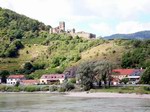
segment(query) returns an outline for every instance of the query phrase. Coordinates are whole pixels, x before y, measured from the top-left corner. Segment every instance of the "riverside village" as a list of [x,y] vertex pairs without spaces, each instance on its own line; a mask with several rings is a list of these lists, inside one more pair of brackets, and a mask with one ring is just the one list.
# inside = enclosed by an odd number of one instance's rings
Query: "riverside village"
[[150,5],[150,0],[0,0],[0,112],[150,112]]
[[[78,67],[79,66],[71,66],[67,68],[70,68],[65,70],[61,73],[51,73],[41,74],[41,77],[36,79],[32,78],[28,78],[25,74],[17,74],[2,75],[0,78],[0,84],[5,86],[12,87],[20,87],[18,86],[24,87],[28,87],[29,85],[29,89],[25,90],[19,89],[1,89],[1,91],[29,91],[58,91],[62,92],[69,91],[78,91],[89,90],[93,88],[119,87],[128,86],[136,86],[140,84],[142,74],[146,71],[142,67],[140,68],[115,68],[107,61],[95,60],[97,61],[89,61],[82,65]],[[74,28],[70,30],[65,31],[65,22],[59,22],[59,26],[54,28],[51,27],[49,30],[49,34],[55,34],[59,35],[64,34],[74,38],[76,37],[80,37],[86,40],[96,39],[96,35],[91,33],[88,33],[83,31],[79,32],[75,32]],[[88,82],[88,77],[92,80]],[[84,79],[84,74],[86,78],[87,77],[87,79]],[[30,64],[26,67],[31,66]],[[35,87],[37,88],[31,88],[33,87],[31,86]],[[41,89],[42,87],[46,89]],[[87,76],[89,75],[91,75],[91,76]],[[39,88],[40,88],[40,89],[36,89]]]

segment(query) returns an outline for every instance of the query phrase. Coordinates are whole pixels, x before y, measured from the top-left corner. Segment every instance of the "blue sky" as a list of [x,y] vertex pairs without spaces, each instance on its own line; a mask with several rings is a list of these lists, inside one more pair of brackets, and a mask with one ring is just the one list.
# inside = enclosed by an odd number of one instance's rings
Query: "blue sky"
[[38,20],[45,23],[46,25],[50,25],[53,27],[57,26],[59,21],[65,21],[66,23],[66,29],[76,28],[76,31],[84,31],[94,33],[98,36],[105,36],[110,35],[116,33],[131,33],[144,30],[150,30],[150,0],[0,0],[0,7],[6,8],[10,9],[19,13]]

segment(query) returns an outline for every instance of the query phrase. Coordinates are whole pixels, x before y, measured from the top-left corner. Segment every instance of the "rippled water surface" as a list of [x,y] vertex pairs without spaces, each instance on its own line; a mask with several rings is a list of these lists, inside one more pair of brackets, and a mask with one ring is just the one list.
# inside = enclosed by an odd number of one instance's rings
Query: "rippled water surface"
[[2,94],[4,93],[0,94],[0,112],[150,112],[150,99],[138,99],[120,98],[78,98],[66,97],[62,95],[54,94]]

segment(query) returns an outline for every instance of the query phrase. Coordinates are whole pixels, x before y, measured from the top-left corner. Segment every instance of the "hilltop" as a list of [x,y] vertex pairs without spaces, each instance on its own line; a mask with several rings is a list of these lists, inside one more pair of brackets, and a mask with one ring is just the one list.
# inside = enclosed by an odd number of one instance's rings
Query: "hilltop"
[[114,34],[109,36],[105,36],[104,38],[107,39],[150,39],[150,31],[141,31],[137,32],[129,34]]

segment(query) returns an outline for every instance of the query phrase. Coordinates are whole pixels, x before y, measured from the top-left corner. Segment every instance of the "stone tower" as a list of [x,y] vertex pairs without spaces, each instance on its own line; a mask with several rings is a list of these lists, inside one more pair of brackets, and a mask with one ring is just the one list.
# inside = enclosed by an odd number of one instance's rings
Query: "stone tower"
[[63,22],[59,22],[59,26],[60,32],[63,31],[61,32],[65,32],[65,22],[61,21]]

